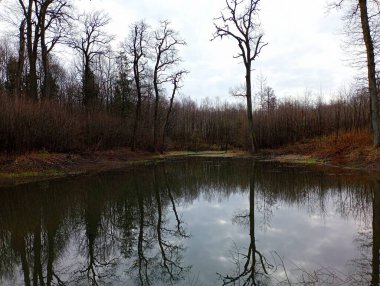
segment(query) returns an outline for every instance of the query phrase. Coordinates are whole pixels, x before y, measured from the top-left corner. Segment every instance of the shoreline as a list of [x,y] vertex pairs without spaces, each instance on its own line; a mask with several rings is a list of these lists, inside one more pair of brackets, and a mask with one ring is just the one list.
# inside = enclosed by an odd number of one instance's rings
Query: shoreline
[[[380,175],[380,151],[374,149],[379,155],[371,161],[365,160],[361,157],[353,157],[351,152],[347,155],[349,160],[342,160],[342,154],[339,154],[339,160],[334,156],[329,156],[322,152],[319,155],[309,151],[307,153],[308,148],[300,148],[298,144],[274,149],[263,149],[258,154],[252,155],[247,152],[238,150],[224,151],[201,151],[197,152],[185,151],[170,151],[163,154],[144,152],[133,152],[126,148],[121,148],[105,151],[98,151],[91,153],[59,153],[37,152],[19,155],[0,155],[0,188],[10,187],[29,183],[83,175],[89,175],[108,171],[124,169],[132,166],[145,164],[167,160],[193,157],[216,158],[251,158],[263,161],[291,164],[298,164],[308,166],[315,166],[319,168],[330,168],[355,171],[361,173],[365,173],[376,176]],[[354,153],[358,153],[355,148]]]
[[246,158],[251,156],[248,153],[240,151],[204,151],[200,152],[178,151],[167,152],[163,154],[144,152],[133,152],[126,148],[120,148],[116,149],[103,151],[98,151],[91,153],[82,153],[78,154],[64,153],[35,152],[19,155],[0,155],[0,188],[10,187],[35,182],[85,175],[89,175],[108,171],[124,169],[133,166],[146,164],[165,160],[192,157],[236,158]]

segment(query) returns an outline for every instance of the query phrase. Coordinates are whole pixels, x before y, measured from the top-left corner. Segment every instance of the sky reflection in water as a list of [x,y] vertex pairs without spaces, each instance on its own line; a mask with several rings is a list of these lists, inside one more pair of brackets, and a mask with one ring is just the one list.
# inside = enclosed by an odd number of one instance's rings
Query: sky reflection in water
[[[111,285],[143,285],[220,285],[224,283],[263,283],[260,285],[281,285],[318,279],[332,285],[365,285],[378,279],[378,227],[372,233],[372,220],[379,222],[378,182],[374,179],[342,174],[329,175],[318,171],[305,171],[305,167],[291,167],[259,163],[248,160],[217,160],[193,159],[140,167],[121,172],[37,184],[2,190],[0,194],[0,252],[0,285],[103,285],[107,283]],[[249,265],[244,267],[249,257]]]

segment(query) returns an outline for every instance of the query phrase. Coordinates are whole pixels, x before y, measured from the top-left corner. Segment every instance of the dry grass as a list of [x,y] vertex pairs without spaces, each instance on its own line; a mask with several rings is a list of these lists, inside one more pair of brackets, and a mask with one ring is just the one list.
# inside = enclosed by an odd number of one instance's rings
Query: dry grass
[[352,167],[375,170],[380,170],[380,149],[372,147],[372,137],[369,131],[364,129],[357,131],[352,131],[341,133],[337,136],[333,134],[319,138],[308,140],[304,142],[286,146],[276,149],[273,153],[279,158],[286,158],[290,156],[293,158],[301,158],[315,159],[320,162],[324,162],[334,165]]

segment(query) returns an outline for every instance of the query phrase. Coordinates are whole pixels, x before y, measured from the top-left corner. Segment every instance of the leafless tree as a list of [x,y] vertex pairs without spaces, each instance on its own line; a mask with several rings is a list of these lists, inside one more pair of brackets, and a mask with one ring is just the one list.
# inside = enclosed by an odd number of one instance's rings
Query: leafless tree
[[59,41],[69,33],[70,25],[70,20],[72,17],[71,12],[72,6],[68,0],[45,0],[40,3],[41,6],[38,13],[40,20],[41,42],[41,57],[43,69],[43,78],[42,97],[44,98],[51,97],[53,80],[50,68],[50,53]]
[[187,44],[182,40],[181,40],[178,35],[174,30],[169,27],[170,24],[168,20],[160,22],[160,26],[154,33],[154,38],[155,64],[153,74],[153,82],[155,95],[155,99],[153,131],[153,140],[154,150],[157,151],[159,129],[158,110],[160,97],[161,85],[166,82],[172,81],[172,76],[168,75],[168,70],[172,67],[177,65],[182,59],[178,56],[178,46]]
[[165,148],[166,141],[165,141],[169,130],[169,126],[170,118],[173,107],[174,100],[175,96],[180,88],[182,88],[181,82],[185,74],[188,73],[186,70],[180,70],[170,77],[173,86],[168,108],[164,124],[162,136],[162,148]]
[[83,104],[86,108],[95,103],[97,96],[97,90],[95,76],[92,66],[94,59],[109,52],[109,43],[112,41],[113,37],[109,35],[104,31],[104,27],[111,21],[107,14],[99,11],[95,11],[87,14],[80,15],[78,19],[78,25],[80,26],[80,30],[75,32],[75,34],[72,38],[69,43],[71,47],[78,51],[82,59],[82,73],[83,71],[82,80]]
[[215,19],[214,25],[216,30],[213,35],[213,39],[226,37],[235,39],[237,41],[240,51],[236,57],[237,58],[242,58],[245,68],[245,95],[247,102],[247,110],[248,126],[250,142],[250,151],[253,153],[257,152],[257,145],[254,131],[252,103],[252,82],[251,77],[252,67],[252,63],[259,55],[263,47],[268,44],[263,42],[263,35],[258,18],[258,7],[260,0],[251,0],[247,1],[241,0],[226,0],[226,13],[221,12],[221,16]]
[[374,14],[372,7],[379,7],[379,2],[376,0],[354,0],[341,0],[333,4],[336,8],[341,8],[346,5],[348,8],[347,19],[352,22],[355,22],[355,18],[359,20],[361,31],[361,37],[363,40],[365,47],[366,60],[368,85],[370,100],[370,107],[371,123],[373,135],[373,143],[374,147],[380,147],[380,135],[378,113],[378,100],[377,93],[376,74],[375,43],[376,27],[373,23],[373,18],[378,18],[380,13],[379,9],[374,9],[378,11]]
[[138,127],[141,114],[141,108],[143,92],[143,79],[146,73],[147,66],[148,46],[149,39],[148,31],[149,27],[143,20],[132,25],[131,28],[127,46],[126,45],[127,52],[133,64],[133,75],[136,88],[137,98],[133,128],[131,147],[132,151],[136,149],[136,144]]
[[14,83],[15,78],[14,77],[14,70],[16,66],[15,57],[15,52],[11,47],[10,42],[6,40],[8,39],[3,39],[0,43],[0,92],[7,91],[5,90],[10,91],[13,89],[15,82]]
[[24,67],[25,61],[25,20],[26,19],[22,20],[19,29],[19,46],[18,53],[16,78],[16,82],[14,90],[14,95],[15,97],[20,94],[21,90],[22,80],[22,75]]
[[[27,88],[28,96],[36,101],[38,98],[38,85],[37,70],[38,48],[39,40],[41,35],[39,27],[40,27],[40,18],[38,18],[34,9],[38,7],[36,0],[18,0],[22,10],[25,23],[26,39],[26,47],[29,63],[29,70],[27,78]],[[23,22],[20,26],[20,40],[24,36],[21,34],[23,25]]]
[[22,14],[22,18],[19,27],[19,54],[16,86],[15,91],[19,93],[20,89],[21,74],[24,66],[24,53],[26,48],[29,64],[29,69],[27,79],[27,88],[28,96],[34,100],[38,100],[38,85],[37,64],[40,53],[44,73],[42,94],[44,98],[50,93],[51,77],[49,70],[49,54],[58,42],[67,31],[68,25],[68,20],[71,16],[70,10],[71,6],[68,0],[19,0],[18,3],[21,8]]
[[378,100],[377,96],[376,73],[376,66],[375,61],[373,40],[371,34],[369,23],[367,7],[367,0],[359,0],[360,17],[361,21],[362,28],[364,41],[365,41],[367,57],[368,79],[369,90],[371,101],[371,117],[373,133],[373,143],[374,147],[380,147],[380,138],[378,116]]

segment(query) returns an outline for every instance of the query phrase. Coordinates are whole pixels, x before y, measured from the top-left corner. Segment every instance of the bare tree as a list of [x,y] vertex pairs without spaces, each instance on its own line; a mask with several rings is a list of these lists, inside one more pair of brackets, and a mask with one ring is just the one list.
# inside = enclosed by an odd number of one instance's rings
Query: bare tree
[[266,86],[261,94],[261,107],[268,112],[274,109],[276,104],[276,96],[274,90],[270,86]]
[[70,26],[70,19],[72,18],[70,10],[72,8],[68,0],[45,0],[40,3],[41,6],[38,12],[38,16],[40,19],[41,43],[41,57],[43,69],[43,76],[42,97],[44,98],[51,97],[53,80],[50,68],[50,62],[49,60],[51,52],[58,42],[69,32]]
[[261,0],[251,0],[247,1],[241,0],[226,0],[226,13],[221,12],[221,16],[215,20],[214,25],[216,30],[213,35],[213,39],[226,37],[235,39],[237,41],[240,51],[236,57],[237,58],[242,58],[245,68],[245,95],[247,102],[247,108],[248,128],[250,143],[250,151],[253,153],[257,152],[257,146],[253,123],[252,96],[252,82],[251,77],[252,67],[252,63],[259,55],[263,47],[268,44],[262,41],[263,36],[258,19],[258,5]]
[[[36,13],[35,8],[38,9],[37,0],[27,0],[29,1],[18,0],[22,10],[25,23],[26,39],[26,47],[29,63],[29,70],[27,78],[27,88],[28,96],[36,101],[38,98],[38,86],[37,69],[38,49],[38,45],[41,34],[39,29],[40,25],[40,18],[36,17]],[[22,37],[21,33],[22,29],[21,28],[23,24],[20,24],[20,40]]]
[[18,52],[17,67],[16,78],[16,82],[14,90],[14,95],[15,97],[20,94],[21,90],[22,80],[22,75],[24,67],[25,61],[25,20],[26,19],[22,20],[20,25],[19,28],[19,47]]
[[373,143],[374,147],[379,147],[380,145],[379,123],[378,120],[378,100],[377,95],[376,74],[376,70],[373,41],[369,24],[368,14],[367,7],[367,0],[359,0],[360,16],[363,34],[364,41],[365,41],[367,57],[368,79],[369,90],[371,101],[371,117],[373,132]]
[[15,51],[11,47],[10,43],[7,39],[3,39],[0,43],[0,93],[4,91],[11,91],[14,89],[15,81],[15,75],[17,67],[17,62],[15,56]]
[[155,64],[153,74],[153,81],[155,96],[155,101],[153,131],[154,151],[157,151],[159,122],[158,117],[158,111],[160,96],[160,86],[164,83],[172,80],[171,76],[166,73],[172,67],[178,64],[182,60],[178,55],[178,46],[187,44],[182,40],[181,40],[176,32],[169,27],[170,22],[166,20],[161,22],[159,29],[154,32],[154,37],[155,43],[154,47],[155,53]]
[[79,52],[79,53],[82,58],[82,82],[83,104],[86,108],[94,104],[96,100],[98,91],[95,76],[92,65],[95,59],[100,56],[106,54],[109,50],[109,44],[113,38],[113,37],[104,32],[104,27],[111,21],[107,14],[99,11],[95,11],[88,14],[79,15],[78,22],[80,26],[80,30],[74,33],[77,33],[70,41],[70,46]]
[[169,130],[169,125],[171,113],[173,108],[173,104],[175,96],[180,88],[182,88],[181,84],[179,83],[182,81],[183,77],[186,73],[189,73],[185,70],[181,70],[172,75],[171,77],[171,81],[173,86],[168,108],[164,124],[162,136],[162,148],[165,148],[165,144],[166,144],[165,140]]
[[[71,7],[68,0],[45,0],[41,1],[37,0],[19,0],[18,2],[22,12],[23,17],[19,26],[19,37],[20,41],[19,50],[19,59],[16,89],[17,93],[20,89],[21,72],[24,65],[24,51],[26,46],[29,64],[29,69],[27,79],[27,86],[28,96],[36,100],[38,99],[38,85],[37,64],[40,53],[44,72],[43,87],[43,97],[50,92],[48,80],[50,75],[49,70],[49,54],[56,44],[61,38],[64,32],[67,32],[68,20],[71,16],[69,10]],[[40,45],[41,50],[38,49]]]
[[133,75],[136,88],[137,97],[137,101],[133,126],[133,132],[132,136],[131,149],[134,151],[136,148],[136,144],[138,127],[141,114],[141,108],[143,91],[143,78],[145,74],[146,70],[148,51],[148,26],[143,20],[132,25],[129,38],[129,42],[127,44],[127,52],[130,57],[133,64]]
[[[375,45],[376,25],[373,24],[373,19],[379,17],[380,10],[378,8],[376,13],[372,13],[369,7],[379,7],[379,2],[376,0],[357,0],[353,1],[345,0],[341,0],[333,4],[336,8],[342,8],[346,3],[349,8],[346,17],[349,22],[355,23],[355,19],[358,19],[358,22],[361,29],[361,37],[364,43],[365,47],[366,60],[368,85],[370,100],[370,109],[371,123],[373,135],[373,147],[380,147],[380,134],[378,118],[378,99],[377,95],[376,72]],[[362,46],[360,42],[355,44],[361,46]]]

